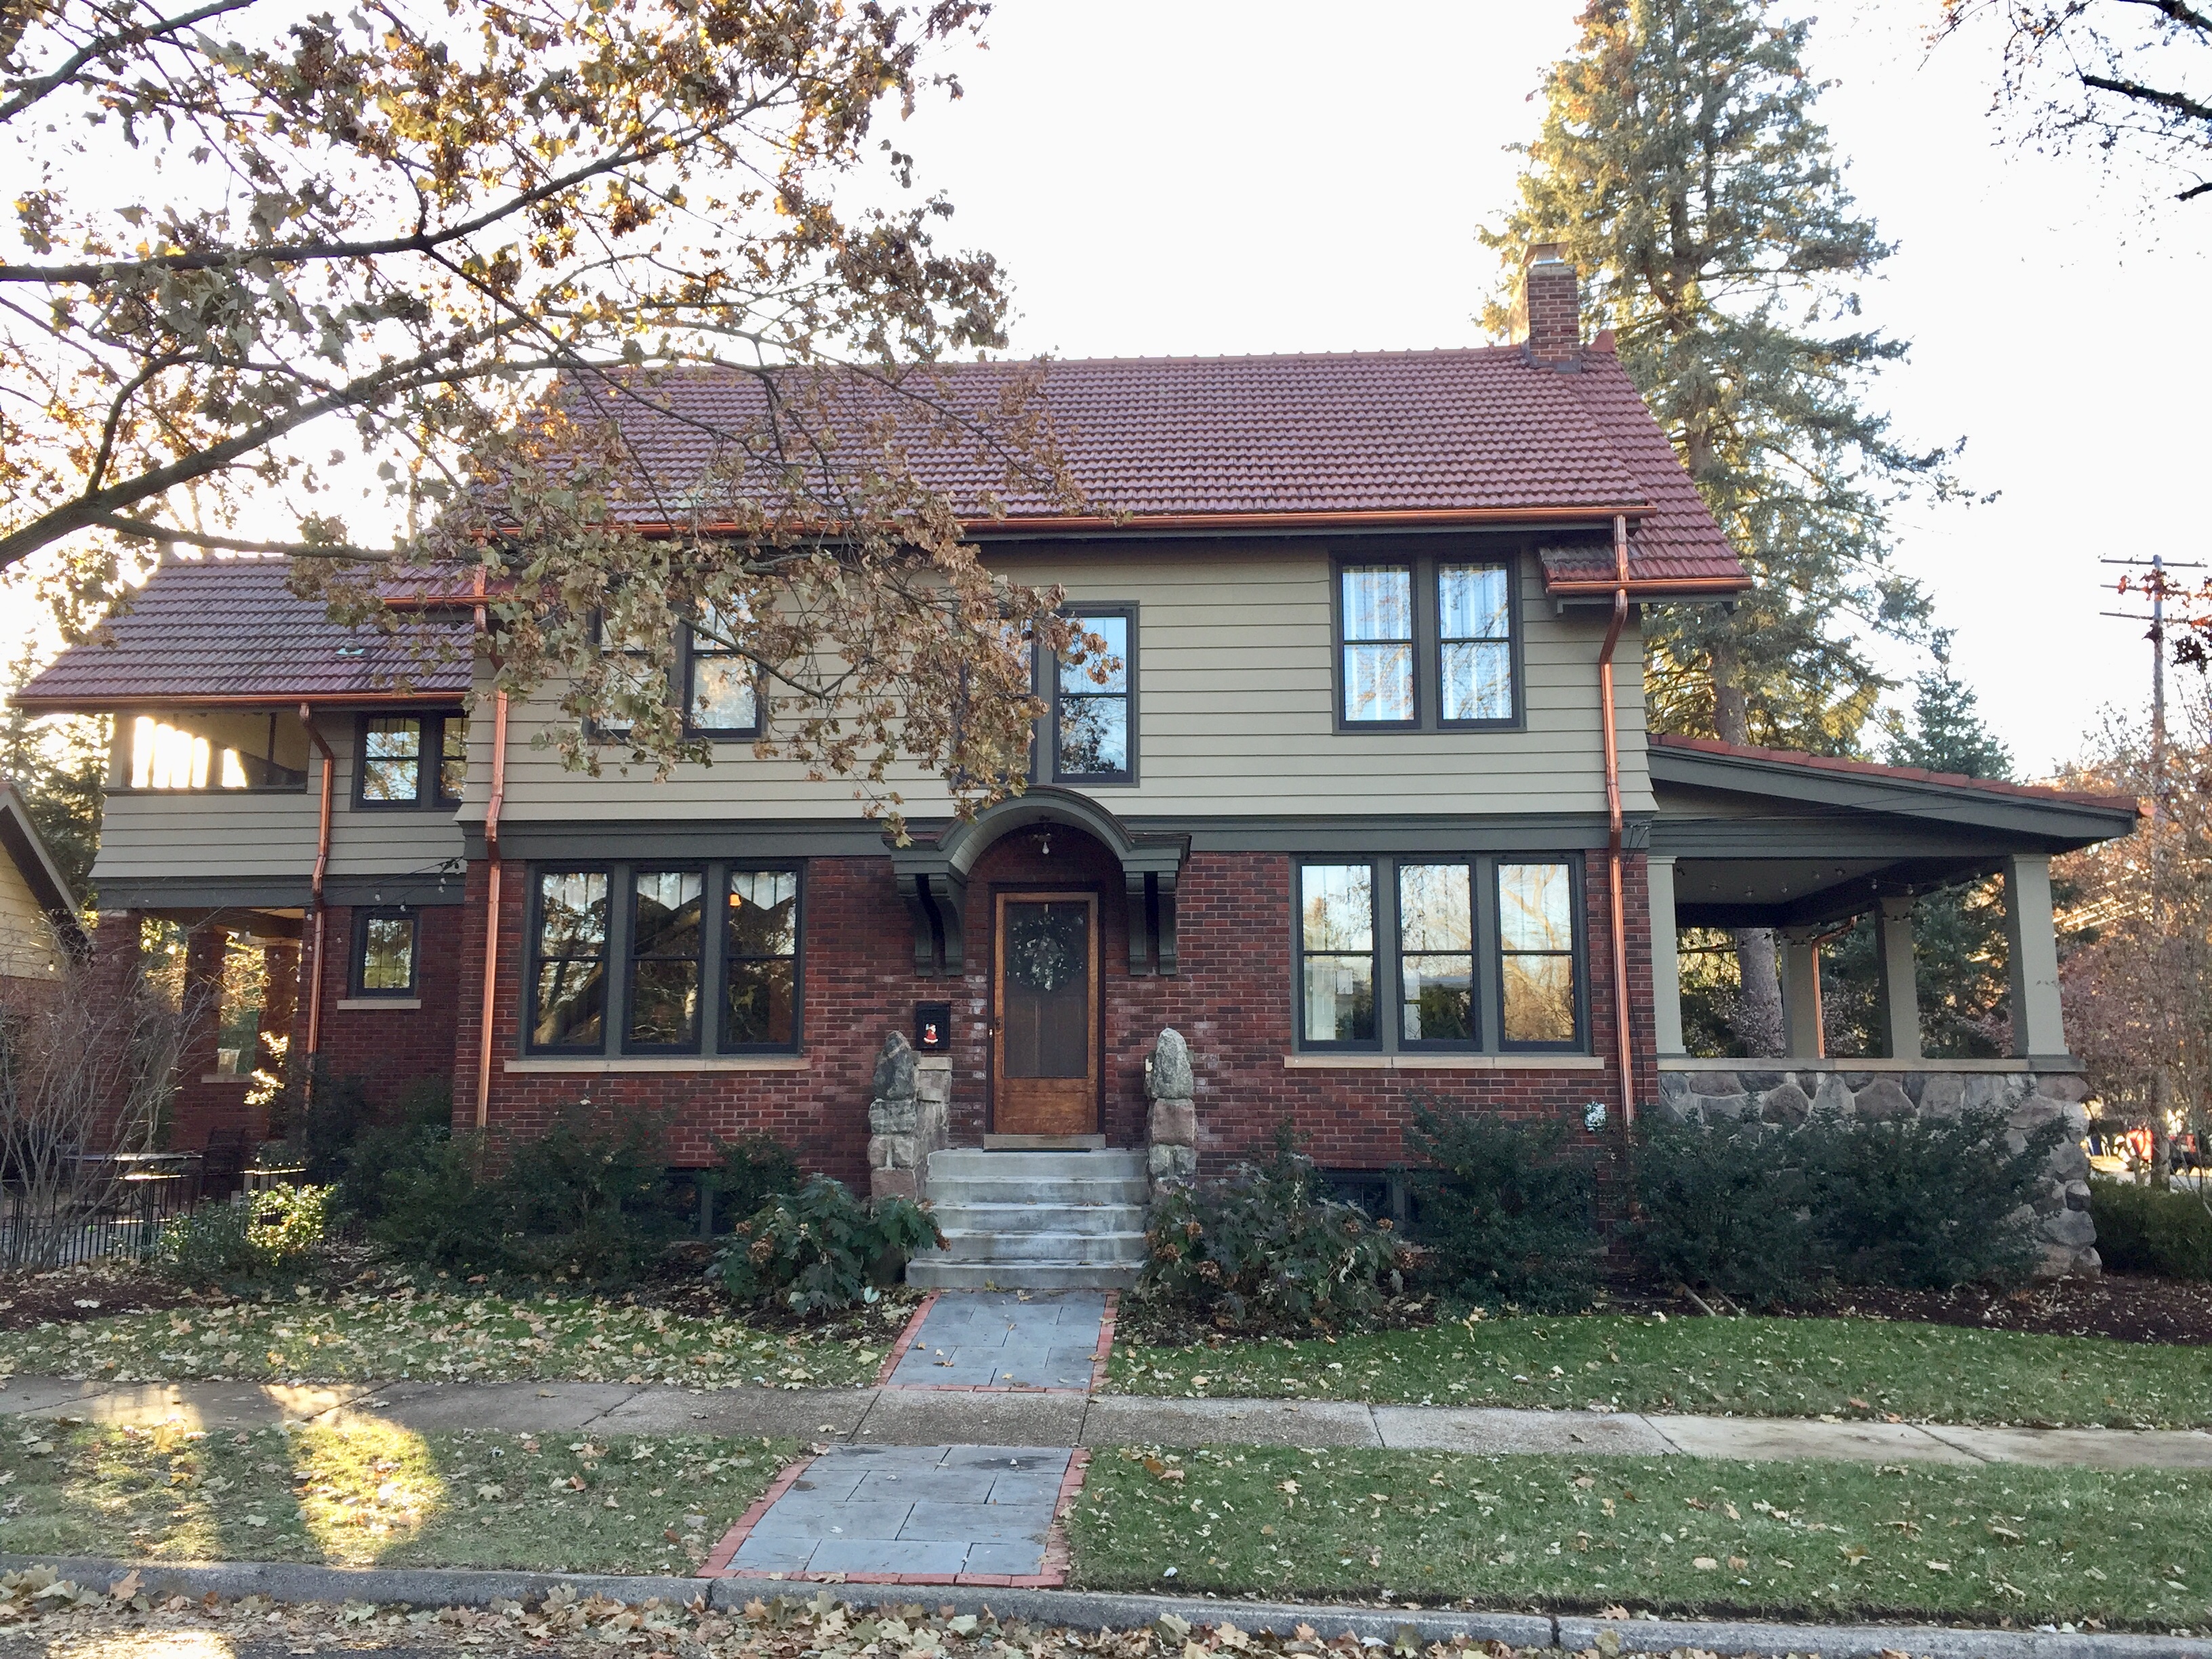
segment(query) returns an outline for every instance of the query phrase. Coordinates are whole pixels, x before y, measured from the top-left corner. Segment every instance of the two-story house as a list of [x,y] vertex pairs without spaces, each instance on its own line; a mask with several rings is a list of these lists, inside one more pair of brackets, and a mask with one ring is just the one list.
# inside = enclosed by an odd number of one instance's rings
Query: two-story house
[[[1590,1137],[1619,1137],[1639,1110],[1942,1109],[1974,1092],[2072,1103],[2082,1097],[2059,1024],[2047,859],[2132,826],[2134,804],[1645,734],[1637,616],[1647,605],[1727,603],[1748,580],[1610,347],[1579,339],[1574,271],[1542,249],[1528,272],[1528,337],[1508,347],[1399,353],[1052,362],[1040,393],[1085,491],[1115,516],[970,514],[985,562],[1019,580],[1054,584],[1120,664],[1105,682],[1045,666],[1036,775],[1027,792],[962,823],[923,783],[908,791],[913,842],[893,847],[844,784],[754,753],[762,702],[707,648],[683,652],[680,695],[717,759],[669,779],[569,769],[542,743],[551,707],[478,697],[464,665],[395,683],[404,653],[291,596],[273,562],[179,560],[162,568],[102,644],[74,649],[27,688],[27,706],[116,714],[115,763],[98,871],[103,948],[128,948],[148,915],[191,928],[193,972],[213,973],[223,949],[264,951],[272,990],[261,1026],[385,1097],[416,1076],[450,1079],[458,1125],[526,1133],[568,1102],[668,1115],[672,1164],[705,1164],[716,1139],[766,1130],[825,1171],[891,1192],[933,1184],[870,1135],[873,1068],[887,1032],[907,1033],[950,1117],[939,1196],[983,1278],[1048,1284],[1072,1260],[1121,1274],[1132,1245],[995,1247],[988,1237],[1064,1169],[960,1151],[1054,1148],[1127,1188],[1148,1133],[1144,1060],[1170,1026],[1190,1047],[1199,1158],[1213,1165],[1291,1123],[1325,1169],[1370,1181],[1401,1159],[1413,1105],[1564,1116]],[[2012,902],[2014,1059],[1972,1063],[1920,1056],[1909,921],[1916,892],[2002,869]],[[1682,1054],[1674,945],[1678,925],[1781,927],[1793,1054],[1751,1069]],[[1817,935],[1869,908],[1882,915],[1891,1053],[1838,1061],[1820,1054]],[[179,1137],[246,1127],[249,1060],[209,1046],[186,1077]]]

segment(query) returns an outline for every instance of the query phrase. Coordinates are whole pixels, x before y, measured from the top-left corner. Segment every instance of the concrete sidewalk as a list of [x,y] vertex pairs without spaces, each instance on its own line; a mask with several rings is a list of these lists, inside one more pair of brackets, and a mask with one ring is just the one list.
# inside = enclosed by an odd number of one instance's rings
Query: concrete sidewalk
[[2212,1435],[2195,1431],[1996,1428],[1777,1419],[1413,1407],[1253,1400],[1181,1400],[1126,1395],[899,1389],[688,1391],[670,1387],[570,1382],[277,1385],[228,1382],[111,1384],[19,1376],[0,1385],[0,1414],[239,1429],[294,1422],[386,1421],[409,1428],[768,1436],[860,1444],[1084,1446],[1236,1444],[1429,1449],[1474,1453],[1667,1455],[1755,1461],[1817,1459],[2066,1467],[2212,1468]]

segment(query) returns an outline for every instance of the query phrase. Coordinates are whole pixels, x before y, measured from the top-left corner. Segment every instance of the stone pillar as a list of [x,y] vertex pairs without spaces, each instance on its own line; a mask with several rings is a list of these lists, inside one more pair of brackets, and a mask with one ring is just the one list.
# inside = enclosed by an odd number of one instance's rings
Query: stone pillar
[[1653,1014],[1657,1054],[1663,1056],[1680,1055],[1686,1053],[1681,1024],[1679,952],[1674,900],[1674,855],[1651,854],[1647,857],[1647,888],[1652,969]]
[[1781,957],[1781,980],[1788,1057],[1794,1059],[1817,1059],[1824,1054],[1824,1035],[1821,1025],[1818,929],[1792,928],[1777,931]]
[[1170,1191],[1189,1185],[1196,1175],[1196,1136],[1194,1075],[1187,1044],[1178,1031],[1170,1027],[1163,1030],[1145,1065],[1145,1090],[1149,1101],[1147,1171],[1155,1203]]
[[903,1032],[894,1030],[884,1040],[874,1070],[868,1150],[871,1199],[901,1198],[919,1200],[925,1197],[928,1155],[945,1146],[948,1124],[947,1097],[950,1070],[933,1070],[926,1090],[918,1056]]
[[2008,857],[2004,874],[2011,997],[2012,1054],[2019,1057],[2060,1058],[2068,1053],[2063,1025],[2050,881],[2050,860],[2046,854],[2014,854]]
[[1914,900],[1908,896],[1881,898],[1877,918],[1877,956],[1881,978],[1879,1003],[1887,1054],[1892,1059],[1918,1059],[1922,1057],[1920,1029],[1917,1016],[1916,975],[1911,916]]

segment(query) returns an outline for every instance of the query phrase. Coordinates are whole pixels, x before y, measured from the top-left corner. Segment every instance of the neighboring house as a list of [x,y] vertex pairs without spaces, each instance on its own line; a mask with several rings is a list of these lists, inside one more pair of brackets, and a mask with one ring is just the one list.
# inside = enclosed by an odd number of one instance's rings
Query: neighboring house
[[11,780],[0,779],[0,1000],[27,985],[47,985],[59,979],[66,955],[83,951],[89,942],[76,913],[76,901],[36,830],[23,799]]
[[[114,712],[118,740],[96,880],[125,945],[142,912],[259,940],[277,979],[296,948],[305,964],[293,1042],[386,1093],[417,1075],[451,1079],[457,1123],[526,1133],[569,1102],[669,1116],[672,1163],[708,1163],[716,1140],[766,1130],[816,1168],[890,1192],[929,1186],[978,1276],[1045,1284],[1067,1261],[1132,1252],[1126,1212],[1107,1246],[1024,1243],[1013,1206],[1061,1196],[1067,1167],[950,1157],[928,1173],[930,1115],[869,1120],[875,1061],[891,1031],[922,1043],[922,1097],[945,1100],[952,1146],[1105,1147],[1091,1170],[1124,1178],[1148,1136],[1145,1061],[1164,1027],[1190,1044],[1198,1157],[1212,1168],[1289,1122],[1322,1165],[1381,1204],[1415,1105],[1565,1117],[1593,1138],[1697,1091],[1719,1109],[1788,1109],[1796,1082],[1883,1110],[1956,1072],[1985,1093],[2081,1097],[2058,1019],[2048,857],[2131,829],[2134,804],[1644,734],[1637,607],[1727,601],[1747,579],[1610,349],[1577,337],[1574,271],[1547,256],[1529,269],[1531,338],[1516,346],[1433,352],[1050,363],[1041,392],[1085,490],[1127,519],[970,513],[986,562],[1018,580],[1054,583],[1124,663],[1110,686],[1048,673],[1038,775],[1029,792],[960,824],[926,781],[907,789],[914,843],[893,848],[843,782],[755,756],[752,694],[687,653],[685,695],[717,757],[670,780],[567,770],[538,736],[550,707],[516,705],[501,745],[464,665],[416,672],[404,647],[334,628],[267,562],[179,562],[162,568],[104,645],[75,648],[22,694],[30,708]],[[1911,999],[1912,895],[2002,870],[2014,916],[2014,1060],[1922,1061]],[[1678,926],[1782,926],[1796,1060],[1727,1073],[1682,1055],[1674,944]],[[1891,1057],[1820,1060],[1814,938],[1870,908],[1882,915]],[[179,1115],[181,1133],[234,1115],[217,1076]],[[727,395],[703,374],[672,397]],[[423,621],[465,643],[467,617]]]

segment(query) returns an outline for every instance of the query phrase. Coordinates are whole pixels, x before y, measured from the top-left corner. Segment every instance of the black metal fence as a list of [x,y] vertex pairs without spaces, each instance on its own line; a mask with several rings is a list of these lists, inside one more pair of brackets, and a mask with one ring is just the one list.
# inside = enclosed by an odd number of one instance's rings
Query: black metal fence
[[37,1194],[12,1184],[0,1189],[0,1269],[53,1268],[102,1258],[144,1261],[155,1254],[162,1229],[171,1218],[191,1212],[202,1200],[203,1161],[198,1153],[82,1154],[76,1161],[75,1178],[57,1194]]

